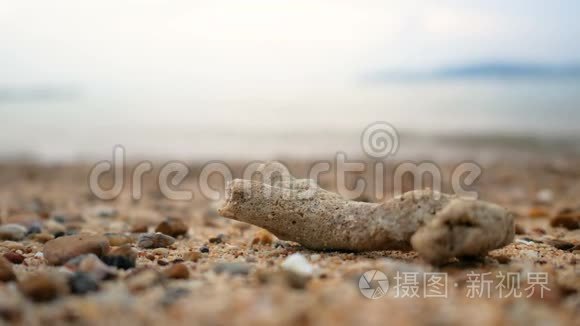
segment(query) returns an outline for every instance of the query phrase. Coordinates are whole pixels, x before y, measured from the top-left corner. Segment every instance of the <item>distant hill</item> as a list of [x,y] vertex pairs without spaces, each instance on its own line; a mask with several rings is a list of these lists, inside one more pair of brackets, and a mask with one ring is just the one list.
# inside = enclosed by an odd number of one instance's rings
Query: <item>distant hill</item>
[[451,66],[445,66],[431,70],[419,71],[400,71],[390,70],[380,71],[371,75],[369,79],[372,81],[411,81],[451,79],[559,79],[580,79],[580,64],[561,65],[538,64],[503,62],[484,62],[480,63]]

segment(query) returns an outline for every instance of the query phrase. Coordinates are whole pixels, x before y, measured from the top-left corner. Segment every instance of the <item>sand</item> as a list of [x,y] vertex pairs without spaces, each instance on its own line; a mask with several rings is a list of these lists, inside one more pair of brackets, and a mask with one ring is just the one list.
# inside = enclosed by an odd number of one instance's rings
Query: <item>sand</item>
[[[42,236],[32,234],[21,240],[0,240],[0,254],[16,261],[15,254],[25,257],[21,263],[11,265],[17,280],[0,282],[0,322],[38,324],[54,323],[121,324],[125,325],[163,323],[170,324],[359,324],[555,324],[570,325],[580,323],[580,231],[550,225],[550,220],[565,208],[572,214],[580,209],[580,160],[571,157],[561,158],[539,156],[531,160],[522,161],[499,159],[487,163],[474,187],[482,199],[502,205],[516,214],[517,234],[514,242],[483,257],[450,261],[438,267],[428,264],[412,251],[376,251],[359,253],[309,250],[296,243],[279,240],[257,227],[219,217],[216,211],[220,204],[203,198],[198,192],[196,175],[201,168],[200,164],[189,164],[192,172],[181,188],[194,190],[193,200],[175,201],[164,198],[155,183],[155,172],[144,178],[143,199],[131,199],[129,182],[120,197],[109,201],[101,201],[91,193],[87,184],[89,164],[46,165],[18,162],[0,164],[0,216],[4,225],[15,222],[29,226],[38,223]],[[126,270],[110,267],[110,275],[96,281],[99,290],[73,295],[67,281],[78,267],[50,266],[42,254],[45,242],[58,233],[99,235],[113,233],[119,236],[114,244],[127,243],[136,255],[135,267]],[[167,217],[181,219],[189,228],[185,235],[175,235],[176,242],[164,248],[139,248],[136,241],[141,233],[152,232]],[[372,269],[384,273],[390,283],[385,294],[369,300],[359,289],[361,275]],[[312,273],[298,280],[282,268],[285,258],[296,253],[301,254],[312,268]],[[49,300],[36,302],[27,289],[34,286],[56,290]],[[446,275],[446,295],[442,298],[428,282],[433,275]],[[36,274],[64,276],[62,285],[57,277],[47,279],[51,286],[30,284]],[[292,174],[302,177],[311,162],[302,161],[291,163]],[[337,187],[331,175],[326,175],[320,183],[323,188],[332,191]],[[501,282],[501,275],[518,275],[519,283]],[[440,164],[445,176],[458,162]],[[404,179],[404,191],[413,189],[412,180]],[[244,162],[233,163],[235,174],[239,174]],[[389,198],[393,192],[386,183],[384,197]],[[369,193],[360,200],[376,201]],[[370,285],[374,290],[380,287],[376,279]],[[372,180],[370,173],[361,173],[357,175]],[[88,272],[101,271],[92,264]],[[217,188],[222,180],[211,178]],[[510,288],[516,289],[511,296],[506,295]],[[449,192],[449,182],[441,190]],[[475,282],[480,276],[487,282]]]

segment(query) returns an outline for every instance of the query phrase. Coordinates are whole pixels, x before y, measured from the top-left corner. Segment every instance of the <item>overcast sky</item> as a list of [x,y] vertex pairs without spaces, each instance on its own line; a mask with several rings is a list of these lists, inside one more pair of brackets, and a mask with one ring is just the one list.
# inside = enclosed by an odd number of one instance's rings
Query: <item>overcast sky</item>
[[352,83],[365,72],[387,68],[417,68],[500,59],[533,62],[578,62],[580,58],[580,1],[539,1],[534,0],[500,1],[481,0],[471,1],[271,1],[137,1],[104,0],[89,2],[75,0],[57,1],[14,1],[0,0],[0,87],[52,84],[61,85],[79,84],[88,89],[119,90],[135,88],[163,92],[179,92],[184,89],[216,95],[223,91],[251,93],[258,90],[275,92]]

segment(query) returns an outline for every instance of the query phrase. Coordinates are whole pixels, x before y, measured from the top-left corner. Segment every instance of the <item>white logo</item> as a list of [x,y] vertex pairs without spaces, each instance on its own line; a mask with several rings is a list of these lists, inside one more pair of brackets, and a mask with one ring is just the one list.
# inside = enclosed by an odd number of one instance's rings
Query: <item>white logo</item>
[[376,159],[385,159],[390,155],[394,155],[398,151],[399,143],[399,136],[397,131],[393,126],[386,122],[376,122],[366,127],[361,135],[361,143],[363,151],[369,156]]
[[359,288],[361,292],[366,298],[373,299],[378,299],[384,296],[387,292],[389,288],[389,282],[387,276],[383,272],[376,270],[370,270],[361,275],[359,282]]

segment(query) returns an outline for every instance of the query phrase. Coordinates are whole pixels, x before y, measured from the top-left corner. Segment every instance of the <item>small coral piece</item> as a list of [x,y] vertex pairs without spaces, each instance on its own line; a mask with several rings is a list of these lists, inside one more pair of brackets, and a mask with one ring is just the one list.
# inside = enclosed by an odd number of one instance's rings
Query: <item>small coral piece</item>
[[484,201],[464,199],[430,190],[418,190],[409,192],[383,203],[369,203],[345,200],[337,194],[322,189],[310,180],[293,179],[276,182],[272,185],[256,181],[236,179],[230,182],[226,190],[226,202],[218,213],[225,217],[259,226],[269,231],[282,240],[295,241],[310,249],[323,250],[369,251],[374,250],[415,250],[426,260],[432,263],[443,263],[453,257],[485,255],[488,251],[505,246],[514,240],[514,216],[502,207]]

